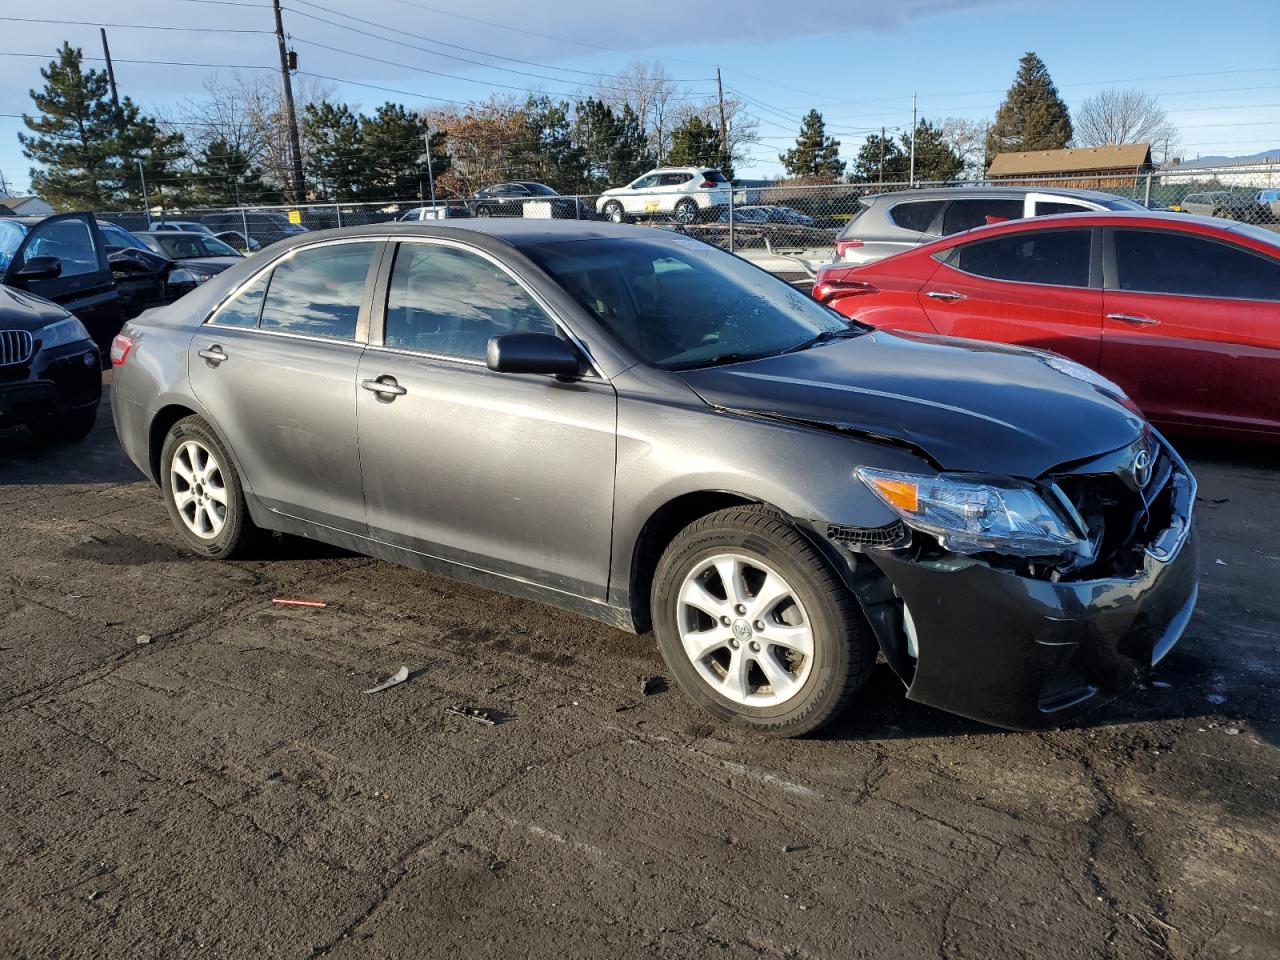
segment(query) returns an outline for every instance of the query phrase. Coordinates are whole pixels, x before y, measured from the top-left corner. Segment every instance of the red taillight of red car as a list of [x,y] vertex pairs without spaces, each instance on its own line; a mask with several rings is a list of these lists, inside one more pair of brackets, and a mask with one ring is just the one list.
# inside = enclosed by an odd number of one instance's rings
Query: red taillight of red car
[[829,303],[834,300],[846,297],[878,293],[879,289],[869,282],[857,279],[855,273],[855,268],[834,266],[824,268],[818,273],[812,293],[813,298],[822,303]]
[[864,246],[862,240],[840,240],[835,243],[836,254],[838,259],[844,259],[847,251]]
[[125,362],[133,346],[133,339],[125,334],[119,334],[113,339],[110,350],[110,359],[113,367],[122,366]]

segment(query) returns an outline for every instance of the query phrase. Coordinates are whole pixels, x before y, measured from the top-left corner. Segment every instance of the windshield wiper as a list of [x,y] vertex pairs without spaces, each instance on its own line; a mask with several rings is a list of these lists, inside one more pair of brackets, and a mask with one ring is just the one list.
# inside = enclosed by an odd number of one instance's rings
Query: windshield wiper
[[704,368],[762,359],[774,355],[770,353],[750,353],[731,352],[717,355],[707,359],[692,361],[682,364],[672,365],[666,369],[675,371]]
[[863,334],[865,330],[859,327],[849,327],[835,330],[824,330],[808,340],[786,349],[781,353],[788,354],[805,350],[818,345],[840,339],[848,339]]

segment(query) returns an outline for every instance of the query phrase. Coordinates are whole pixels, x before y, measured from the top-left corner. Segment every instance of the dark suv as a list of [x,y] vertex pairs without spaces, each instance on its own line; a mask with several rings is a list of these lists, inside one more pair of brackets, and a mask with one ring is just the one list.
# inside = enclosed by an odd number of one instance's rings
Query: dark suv
[[947,188],[911,190],[861,197],[857,210],[836,241],[836,261],[859,265],[876,261],[927,242],[977,227],[1001,221],[1056,214],[1146,209],[1134,201],[1098,191],[1021,187]]
[[292,223],[286,214],[276,211],[265,211],[247,212],[232,211],[216,213],[204,216],[200,221],[216,234],[228,231],[234,231],[243,235],[247,229],[249,239],[256,241],[263,247],[295,235],[307,232],[308,228],[298,223]]

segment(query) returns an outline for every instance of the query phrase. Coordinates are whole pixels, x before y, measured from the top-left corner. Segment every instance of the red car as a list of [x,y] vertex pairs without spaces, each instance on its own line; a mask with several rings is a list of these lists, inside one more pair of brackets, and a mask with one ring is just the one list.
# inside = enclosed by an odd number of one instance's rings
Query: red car
[[843,314],[876,327],[1024,345],[1054,351],[1090,367],[1123,388],[1149,419],[1174,432],[1280,440],[1280,234],[1255,226],[1184,215],[1125,213],[1082,213],[1015,221],[974,229],[865,266],[830,265],[821,269],[812,294]]

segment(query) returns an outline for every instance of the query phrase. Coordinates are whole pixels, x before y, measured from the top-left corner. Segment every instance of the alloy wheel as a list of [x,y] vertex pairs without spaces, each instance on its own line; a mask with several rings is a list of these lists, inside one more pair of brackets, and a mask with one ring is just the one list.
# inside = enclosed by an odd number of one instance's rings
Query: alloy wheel
[[228,495],[221,465],[208,447],[196,440],[186,440],[174,451],[170,464],[170,480],[173,497],[178,513],[186,527],[200,539],[209,540],[216,538],[222,531],[227,519],[228,509]]
[[677,624],[684,651],[704,681],[722,696],[738,704],[755,707],[777,706],[791,699],[802,689],[812,669],[815,643],[811,623],[794,589],[774,570],[756,558],[728,552],[698,562],[683,580],[677,600]]

